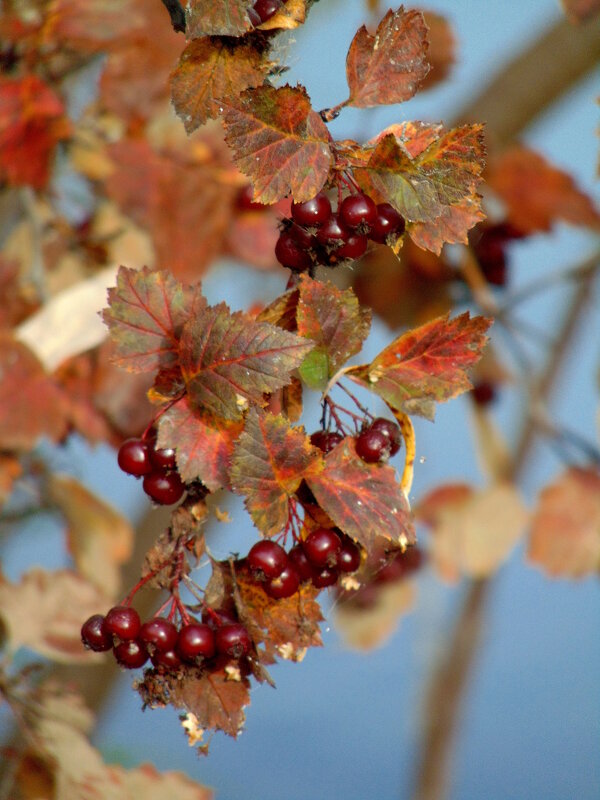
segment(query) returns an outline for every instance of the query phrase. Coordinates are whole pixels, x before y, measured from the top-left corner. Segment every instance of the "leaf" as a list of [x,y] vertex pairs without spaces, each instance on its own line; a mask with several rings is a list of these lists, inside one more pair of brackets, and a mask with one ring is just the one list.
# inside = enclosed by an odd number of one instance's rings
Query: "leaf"
[[237,98],[230,98],[227,104],[223,103],[224,111],[225,139],[233,151],[234,160],[240,169],[253,183],[255,200],[269,205],[291,194],[296,202],[303,202],[313,197],[326,183],[333,160],[329,132],[319,115],[312,110],[309,98],[304,88],[285,86],[278,88],[267,86],[247,90]]
[[48,182],[53,154],[58,142],[68,138],[71,129],[62,100],[48,85],[35,75],[26,75],[18,78],[0,77],[0,179],[14,185],[28,185],[36,189],[43,189]]
[[423,518],[433,528],[430,549],[432,561],[442,578],[450,582],[456,581],[463,575],[475,578],[484,578],[494,573],[506,559],[523,534],[529,519],[529,514],[514,486],[507,483],[499,483],[482,490],[476,490],[463,484],[445,486],[433,491],[420,502],[415,512],[418,519]]
[[600,13],[600,0],[561,0],[563,6],[567,15],[571,21],[578,22],[582,22]]
[[247,13],[249,5],[248,0],[221,0],[217,3],[212,0],[188,0],[185,6],[186,18],[186,35],[190,38],[196,38],[203,35],[219,36],[240,36],[253,28]]
[[549,575],[555,577],[578,578],[597,573],[600,568],[600,472],[591,468],[586,469],[571,467],[541,492],[533,517],[527,555],[529,560],[540,567]]
[[45,372],[42,365],[28,347],[14,339],[9,332],[0,333],[0,450],[13,450],[30,451],[41,437],[46,437],[55,442],[61,440],[67,432],[67,402],[60,389]]
[[325,470],[307,478],[307,482],[322,509],[327,513],[335,525],[367,549],[380,537],[404,545],[415,542],[415,534],[408,502],[397,481],[394,469],[386,465],[368,465],[357,456],[353,439],[347,437],[325,457]]
[[407,414],[416,414],[433,420],[435,412],[435,402],[442,402],[453,398],[472,387],[465,372],[477,362],[487,341],[485,333],[491,324],[491,320],[478,316],[471,319],[468,311],[452,319],[445,315],[403,334],[386,347],[370,364],[351,368],[346,374],[355,381],[366,386],[385,400],[393,407]]
[[42,35],[45,42],[51,41],[68,50],[75,50],[79,53],[93,53],[103,49],[111,49],[115,42],[134,31],[139,31],[143,25],[143,19],[136,9],[132,0],[54,0],[46,13]]
[[525,233],[551,230],[555,222],[559,220],[600,230],[600,212],[589,196],[579,189],[570,175],[554,166],[536,152],[523,146],[514,146],[493,162],[488,177],[488,183],[506,205],[508,217],[515,226]]
[[50,473],[48,480],[48,494],[50,501],[56,505],[64,516],[68,526],[67,533],[68,546],[78,572],[109,597],[115,598],[120,587],[121,580],[119,567],[131,557],[133,549],[134,530],[126,518],[71,476],[58,473]]
[[485,215],[480,207],[480,199],[477,195],[475,198],[467,197],[458,203],[446,207],[434,221],[409,223],[406,229],[413,242],[419,247],[437,254],[441,253],[444,244],[466,244],[468,240],[468,231],[484,219]]
[[88,617],[105,609],[109,598],[89,581],[69,570],[49,571],[36,567],[25,573],[17,583],[12,583],[0,576],[0,614],[7,630],[10,649],[14,651],[22,647],[26,647],[54,661],[69,663],[87,662],[95,656],[84,649],[81,642],[81,625]]
[[[341,291],[331,284],[318,281],[303,275],[299,285],[299,300],[297,308],[297,328],[299,334],[314,341],[315,348],[303,363],[301,370],[302,379],[313,389],[324,390],[329,380],[350,357],[359,351],[370,330],[371,314],[369,309],[361,309],[358,300],[351,289]],[[307,362],[318,356],[323,359],[323,368],[320,375],[315,379],[307,370]]]
[[457,59],[456,55],[457,45],[452,27],[445,17],[430,10],[422,10],[423,15],[427,29],[427,38],[429,43],[428,58],[430,70],[419,86],[420,91],[431,88],[446,79]]
[[384,645],[397,628],[400,620],[411,611],[415,603],[415,582],[411,580],[402,580],[395,583],[375,587],[373,604],[366,607],[349,602],[341,602],[335,605],[335,625],[346,646],[361,651],[368,651]]
[[182,54],[178,65],[171,77],[172,102],[178,115],[182,120],[188,133],[205,123],[209,119],[220,115],[219,98],[235,97],[248,88],[258,86],[263,83],[265,77],[272,65],[254,45],[244,40],[240,41],[210,37],[204,37],[190,42]]
[[225,303],[205,308],[185,325],[180,345],[180,361],[183,375],[192,406],[227,419],[240,419],[249,402],[258,405],[264,405],[263,394],[274,391],[289,382],[291,371],[298,367],[313,345],[305,340],[268,323],[258,322],[242,312],[231,313]]
[[130,371],[150,371],[176,364],[179,343],[184,323],[195,313],[201,310],[205,304],[199,287],[189,288],[176,281],[167,270],[153,271],[145,267],[140,270],[121,267],[117,275],[117,287],[109,289],[108,296],[109,307],[103,311],[103,318],[108,327],[116,349],[115,362]]
[[160,417],[159,425],[158,446],[174,448],[176,452],[177,467],[182,480],[188,483],[198,479],[212,492],[224,487],[229,488],[229,468],[235,442],[244,427],[241,423],[221,420],[217,424],[214,419],[191,407],[189,398],[185,397],[176,403]]
[[270,323],[290,332],[297,332],[297,323],[296,319],[298,306],[300,295],[298,289],[293,289],[276,298],[272,303],[265,307],[256,317],[257,321]]
[[406,13],[402,6],[396,11],[389,10],[378,25],[375,36],[370,35],[364,25],[360,28],[352,41],[347,57],[346,72],[350,93],[349,105],[362,108],[383,104],[395,104],[409,99],[416,93],[419,84],[430,70],[427,60],[427,28],[421,11],[411,10]]
[[290,501],[303,479],[316,474],[324,468],[320,452],[311,446],[303,428],[293,428],[284,417],[265,414],[252,408],[248,415],[245,428],[235,447],[230,474],[233,491],[245,497],[245,505],[254,523],[264,536],[272,536],[282,531],[288,521]]
[[306,18],[306,0],[287,0],[280,7],[274,15],[257,27],[261,30],[290,30],[295,28],[304,23]]

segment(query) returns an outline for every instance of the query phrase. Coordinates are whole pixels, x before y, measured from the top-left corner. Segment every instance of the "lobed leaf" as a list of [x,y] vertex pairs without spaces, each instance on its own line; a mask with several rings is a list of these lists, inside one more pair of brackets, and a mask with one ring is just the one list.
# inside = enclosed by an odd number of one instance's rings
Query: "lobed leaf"
[[351,368],[346,374],[355,381],[364,385],[380,396],[394,408],[407,414],[417,414],[433,420],[435,412],[435,402],[444,402],[472,388],[466,371],[479,360],[487,340],[485,333],[491,324],[491,320],[478,316],[471,319],[468,311],[451,320],[448,314],[401,335],[383,350],[370,364]]
[[249,5],[248,0],[208,0],[188,0],[185,7],[186,17],[186,35],[190,38],[195,38],[205,35],[241,36],[253,28],[247,13]]
[[407,224],[407,231],[414,243],[419,247],[437,254],[441,253],[444,244],[466,244],[468,240],[468,231],[485,218],[485,213],[481,210],[479,196],[474,197],[466,197],[458,203],[445,207],[439,217],[434,220],[426,222],[416,222]]
[[313,197],[326,183],[333,160],[329,132],[319,115],[312,110],[309,98],[304,88],[285,86],[278,88],[267,86],[247,90],[240,96],[222,103],[224,110],[225,139],[232,149],[235,162],[240,169],[253,183],[255,200],[269,205],[291,194],[296,202],[303,202]]

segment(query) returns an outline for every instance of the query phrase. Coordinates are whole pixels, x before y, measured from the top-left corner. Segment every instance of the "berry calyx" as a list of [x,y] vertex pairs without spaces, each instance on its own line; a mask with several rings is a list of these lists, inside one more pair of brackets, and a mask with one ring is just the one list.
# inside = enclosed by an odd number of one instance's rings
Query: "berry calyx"
[[177,467],[175,450],[172,448],[160,448],[150,450],[150,458],[152,465],[155,470],[175,470]]
[[115,606],[109,610],[105,617],[104,628],[107,633],[115,635],[124,641],[133,640],[137,638],[141,628],[141,621],[138,612],[133,608],[129,606]]
[[340,572],[349,573],[355,572],[359,568],[361,561],[361,555],[359,547],[349,538],[346,536],[342,542],[342,546],[337,558],[337,567]]
[[344,226],[340,219],[338,214],[332,214],[319,229],[317,233],[317,238],[320,244],[326,247],[333,248],[338,247],[347,242],[351,234],[350,230]]
[[391,451],[390,442],[387,435],[378,429],[367,428],[360,433],[356,440],[356,451],[358,456],[367,463],[376,463],[381,461],[388,457]]
[[324,528],[318,528],[310,533],[303,543],[303,548],[309,561],[316,567],[334,566],[337,562],[337,558],[342,546],[341,540],[337,533],[332,529]]
[[113,645],[112,635],[105,629],[105,616],[98,614],[92,616],[82,625],[81,632],[82,644],[95,652],[104,652],[110,650]]
[[141,667],[147,662],[149,655],[143,643],[140,640],[134,639],[121,642],[113,650],[115,658],[120,666],[129,669],[136,669]]
[[394,422],[388,419],[382,417],[378,417],[373,421],[369,427],[372,431],[374,430],[382,432],[388,439],[390,447],[390,455],[393,456],[399,451],[402,441],[402,435],[399,426]]
[[354,229],[361,227],[370,228],[377,218],[377,207],[374,201],[367,195],[361,193],[351,195],[345,198],[340,205],[339,212],[341,220],[346,227]]
[[288,565],[288,557],[286,551],[278,543],[268,540],[261,540],[253,545],[248,554],[247,558],[248,564],[252,570],[260,580],[271,580],[279,577]]
[[247,655],[252,646],[252,641],[245,627],[239,623],[224,625],[216,630],[215,635],[215,639],[216,649],[219,654],[229,656],[237,659]]
[[171,650],[175,647],[178,637],[178,631],[174,624],[167,620],[161,617],[157,617],[144,623],[141,627],[138,638],[148,645],[152,645],[156,651],[163,652]]
[[312,260],[306,251],[296,240],[290,232],[283,230],[280,234],[275,246],[275,255],[277,259],[283,266],[296,271],[303,271],[309,268],[312,264]]
[[382,203],[377,205],[377,214],[375,219],[371,226],[369,236],[371,240],[380,243],[385,244],[389,236],[395,235],[399,236],[404,232],[405,226],[405,222],[403,218],[390,203]]
[[179,632],[176,649],[178,655],[185,661],[194,662],[199,658],[208,659],[212,657],[215,653],[215,634],[213,630],[209,625],[201,623],[191,623],[182,626]]
[[331,214],[331,204],[326,194],[319,192],[316,196],[307,201],[300,203],[292,203],[291,210],[291,214],[294,221],[299,224],[307,227],[323,225],[329,218]]
[[119,449],[117,458],[119,466],[123,471],[137,477],[145,475],[151,472],[153,467],[150,458],[150,445],[145,441],[140,439],[132,438],[122,443]]
[[340,433],[324,431],[320,430],[313,433],[310,437],[311,444],[321,450],[322,452],[327,453],[334,449],[334,447],[342,441],[344,437]]
[[314,570],[312,577],[312,584],[317,588],[325,588],[334,585],[338,581],[339,574],[337,569],[330,567],[324,567]]
[[153,472],[145,476],[143,480],[143,488],[147,495],[156,503],[162,505],[168,505],[173,504],[180,500],[185,490],[185,486],[181,480],[177,472],[164,472]]
[[281,599],[289,597],[296,593],[300,584],[300,576],[293,564],[289,563],[278,577],[271,580],[264,584],[264,588],[267,595],[274,599]]
[[258,14],[261,23],[265,22],[276,14],[281,7],[282,3],[281,0],[256,0],[253,6],[253,10]]

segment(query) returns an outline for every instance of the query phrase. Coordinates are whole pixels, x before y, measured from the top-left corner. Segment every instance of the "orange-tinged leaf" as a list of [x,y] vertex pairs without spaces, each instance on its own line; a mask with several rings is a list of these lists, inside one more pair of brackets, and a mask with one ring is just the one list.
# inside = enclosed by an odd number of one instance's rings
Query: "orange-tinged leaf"
[[54,0],[49,5],[42,32],[45,42],[75,50],[79,53],[95,52],[101,49],[110,49],[118,40],[134,31],[139,31],[143,25],[143,17],[135,7],[133,0]]
[[180,362],[183,376],[192,406],[226,419],[240,419],[249,402],[260,406],[264,405],[264,393],[272,392],[289,382],[291,372],[298,367],[313,345],[306,340],[268,323],[259,322],[242,312],[231,313],[225,303],[204,309],[185,325],[180,345]]
[[22,467],[18,459],[11,455],[7,454],[0,454],[0,511],[12,492],[14,482],[19,478],[22,473]]
[[116,347],[115,361],[122,367],[135,372],[155,370],[173,365],[177,362],[179,342],[184,323],[206,304],[199,287],[187,287],[175,280],[168,270],[153,271],[145,267],[140,270],[121,267],[117,276],[117,286],[108,290],[109,307],[103,311],[103,319],[109,328],[111,337]]
[[261,30],[288,30],[293,29],[304,23],[306,18],[306,0],[287,0],[273,16],[257,27]]
[[492,163],[487,182],[506,205],[508,217],[513,224],[525,233],[550,230],[555,222],[559,220],[600,230],[600,211],[589,196],[579,189],[569,174],[554,166],[536,152],[523,146],[514,146]]
[[254,199],[266,204],[274,203],[290,194],[296,202],[303,202],[313,197],[325,184],[333,161],[329,132],[319,115],[312,110],[309,98],[304,88],[285,86],[279,88],[264,86],[248,90],[236,99],[230,98],[224,108],[225,137],[233,152],[235,162],[242,172],[250,178],[254,187]]
[[175,448],[178,471],[184,481],[188,482],[199,480],[212,492],[224,487],[229,488],[229,467],[235,441],[243,429],[242,423],[221,420],[217,423],[215,419],[191,407],[189,399],[185,396],[160,417],[159,425],[158,446]]
[[407,499],[398,483],[395,471],[390,465],[368,465],[357,456],[353,440],[348,437],[326,456],[324,470],[315,476],[311,476],[306,480],[321,508],[326,512],[337,527],[368,549],[377,539],[384,538],[397,544],[404,545],[415,542],[414,528]]
[[600,567],[600,471],[590,468],[586,469],[571,467],[541,492],[533,518],[528,549],[528,559],[550,575],[556,577],[577,578],[599,573]]
[[421,9],[427,28],[427,38],[429,43],[428,58],[431,69],[420,85],[419,90],[429,89],[445,79],[448,75],[456,61],[456,40],[451,25],[445,17],[433,11]]
[[403,334],[386,347],[370,364],[352,368],[346,375],[364,385],[380,396],[394,408],[407,414],[417,414],[433,420],[435,412],[435,403],[448,400],[470,389],[471,385],[466,372],[479,360],[487,340],[485,333],[491,324],[491,320],[479,316],[471,318],[468,311],[452,319],[445,315]]
[[350,602],[340,602],[335,607],[335,625],[346,646],[361,651],[368,651],[383,645],[396,630],[401,619],[411,611],[415,603],[415,582],[411,580],[402,580],[397,582],[377,587],[373,604],[366,607]]
[[274,254],[275,246],[279,237],[278,220],[275,214],[263,211],[256,212],[250,211],[238,215],[232,219],[225,243],[225,251],[234,258],[248,265],[262,270],[273,269],[279,266]]
[[288,519],[290,501],[303,479],[322,471],[323,465],[320,451],[311,446],[303,428],[293,428],[283,416],[262,413],[252,409],[248,415],[245,428],[235,446],[230,474],[233,490],[245,497],[245,505],[255,524],[264,536],[272,536],[282,531]]
[[219,98],[235,97],[247,88],[259,86],[263,81],[271,66],[262,53],[252,44],[244,40],[239,41],[214,37],[204,37],[190,42],[182,54],[178,65],[171,77],[172,100],[176,111],[182,120],[188,133],[194,130],[210,118],[220,115]]
[[359,29],[352,42],[347,56],[346,71],[350,94],[349,106],[361,107],[399,103],[409,99],[416,93],[419,84],[429,71],[427,56],[427,27],[420,11],[411,10],[406,12],[401,5],[397,11],[389,10],[379,24],[375,36],[371,35],[364,25]]
[[465,245],[468,241],[468,231],[485,218],[485,213],[481,210],[479,196],[467,197],[458,203],[445,207],[439,217],[434,220],[426,222],[416,222],[407,224],[407,231],[413,242],[419,247],[439,255],[445,243],[452,244],[461,243]]
[[253,28],[247,13],[249,6],[248,0],[207,0],[188,0],[185,5],[186,19],[186,35],[190,38],[196,38],[204,35],[219,36],[240,36]]

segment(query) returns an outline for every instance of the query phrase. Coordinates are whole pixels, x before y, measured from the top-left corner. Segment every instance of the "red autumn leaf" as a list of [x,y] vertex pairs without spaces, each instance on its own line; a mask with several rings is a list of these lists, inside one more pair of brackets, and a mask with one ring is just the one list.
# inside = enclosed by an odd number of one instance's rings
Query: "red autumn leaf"
[[242,423],[219,421],[218,426],[214,419],[192,408],[187,397],[179,401],[161,416],[159,423],[158,447],[175,448],[178,470],[183,480],[187,482],[199,480],[212,492],[224,487],[229,487],[229,479],[228,472],[234,443],[242,431]]
[[386,347],[370,364],[354,367],[347,373],[349,377],[366,386],[381,397],[394,408],[408,414],[417,414],[433,420],[435,412],[435,403],[448,400],[470,389],[471,385],[466,372],[479,360],[487,340],[485,333],[491,324],[491,320],[478,316],[471,319],[468,311],[452,319],[445,315],[403,334]]
[[35,75],[26,75],[19,78],[0,77],[0,179],[14,185],[29,185],[36,189],[43,189],[48,181],[54,149],[59,141],[67,138],[70,133],[70,124],[66,118],[63,102],[48,85]]
[[322,509],[326,512],[337,527],[368,549],[377,540],[383,538],[398,544],[407,544],[416,542],[413,523],[407,499],[397,481],[395,470],[389,465],[368,465],[357,456],[353,440],[348,437],[325,457],[325,470],[306,480]]
[[315,347],[302,365],[300,372],[303,379],[311,389],[324,389],[332,376],[350,357],[359,351],[370,330],[371,314],[369,309],[361,309],[358,300],[351,289],[341,291],[331,284],[314,280],[307,276],[301,276],[299,287],[299,300],[297,310],[297,329],[299,334],[310,339],[315,343]]
[[272,536],[282,531],[288,521],[290,500],[298,488],[303,478],[316,474],[324,468],[320,451],[311,446],[303,428],[293,428],[284,417],[265,414],[252,409],[248,415],[245,428],[235,447],[230,474],[233,490],[245,497],[245,505],[255,524],[264,536]]
[[600,12],[600,0],[561,0],[563,6],[568,17],[573,21],[578,22],[582,22],[592,17]]
[[174,279],[169,270],[154,271],[145,267],[139,270],[120,267],[117,277],[117,286],[108,290],[109,307],[104,310],[103,319],[109,328],[111,337],[116,347],[115,361],[122,367],[135,372],[155,370],[173,365],[177,362],[179,342],[184,323],[206,305],[198,287],[186,287]]
[[515,146],[503,154],[492,164],[488,178],[489,185],[500,197],[506,206],[508,217],[515,226],[525,233],[550,230],[555,222],[559,220],[600,230],[600,212],[588,195],[578,188],[570,175],[551,164],[534,150],[521,146]]
[[247,13],[249,5],[248,0],[207,0],[187,0],[186,9],[186,34],[188,38],[196,38],[204,35],[217,36],[230,36],[235,37],[240,36],[253,28]]
[[427,59],[427,27],[420,11],[412,10],[406,12],[402,6],[396,11],[389,10],[379,24],[375,36],[371,35],[364,25],[359,29],[351,43],[346,62],[346,71],[350,94],[349,105],[362,108],[382,104],[395,104],[409,99],[416,93],[419,84],[429,71]]
[[57,442],[67,433],[67,401],[60,389],[47,374],[39,360],[27,346],[14,339],[8,331],[0,335],[0,450],[17,450],[30,451],[41,436]]
[[226,419],[240,419],[249,402],[258,405],[264,405],[264,394],[272,392],[289,382],[291,372],[298,367],[313,345],[304,339],[267,323],[257,321],[242,312],[231,313],[225,303],[205,308],[185,325],[180,344],[180,362],[183,376],[192,406]]
[[446,79],[456,60],[456,41],[452,27],[445,17],[432,11],[421,9],[427,28],[427,36],[429,47],[427,55],[430,66],[430,71],[421,83],[418,89],[423,90],[431,88]]
[[297,311],[300,295],[298,289],[293,289],[279,296],[261,311],[257,317],[257,321],[267,322],[288,331],[293,332],[297,331]]
[[550,575],[556,577],[577,578],[598,573],[600,569],[600,471],[590,468],[586,469],[571,467],[541,492],[532,522],[527,558]]
[[312,110],[309,98],[304,88],[285,86],[278,88],[267,86],[247,90],[236,100],[230,99],[224,106],[225,137],[233,152],[235,162],[242,172],[250,178],[254,187],[254,199],[266,204],[274,203],[291,194],[296,202],[303,202],[313,197],[325,184],[333,161],[329,133],[320,116]]
[[271,206],[269,211],[264,210],[243,212],[236,215],[232,220],[224,246],[225,252],[234,258],[248,265],[262,270],[273,269],[279,266],[274,254],[275,246],[279,236],[278,222],[280,217],[274,212],[275,206]]
[[254,45],[244,40],[239,41],[214,37],[204,37],[190,42],[182,54],[178,65],[171,77],[172,100],[176,111],[182,120],[188,133],[194,130],[210,118],[220,116],[220,98],[235,97],[248,88],[258,86],[263,83],[265,77],[272,65]]
[[468,231],[485,218],[485,213],[481,210],[479,196],[464,198],[461,202],[446,207],[434,221],[409,223],[406,227],[408,233],[414,243],[419,247],[437,254],[441,253],[444,244],[468,243]]

